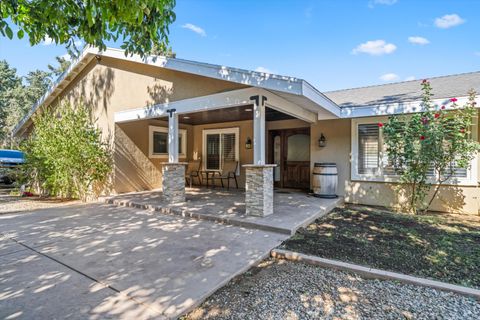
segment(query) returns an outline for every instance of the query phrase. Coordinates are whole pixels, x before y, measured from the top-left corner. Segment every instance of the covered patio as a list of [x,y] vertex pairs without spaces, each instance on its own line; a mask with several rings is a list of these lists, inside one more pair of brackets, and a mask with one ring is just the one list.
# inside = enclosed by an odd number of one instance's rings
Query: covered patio
[[[282,208],[281,201],[274,205],[274,169],[279,163],[272,161],[272,157],[267,158],[268,140],[267,122],[296,121],[309,132],[310,125],[316,122],[320,116],[325,117],[332,117],[332,110],[325,109],[303,95],[282,95],[257,87],[250,87],[204,96],[115,113],[115,122],[118,127],[133,122],[153,120],[165,123],[165,130],[161,127],[154,127],[149,123],[150,131],[156,130],[163,135],[163,146],[157,145],[153,142],[149,143],[149,153],[152,158],[154,148],[163,149],[165,159],[161,163],[161,193],[151,193],[147,196],[136,196],[136,200],[155,199],[177,210],[187,201],[207,200],[200,195],[209,194],[229,198],[229,203],[215,203],[225,211],[238,209],[230,207],[231,203],[242,203],[242,213],[236,216],[268,217]],[[216,191],[200,189],[204,191],[185,191],[186,168],[189,162],[196,161],[201,166],[203,178],[210,172],[222,172],[228,161],[235,164],[234,176],[242,173],[238,184],[235,176],[235,186],[245,191]],[[303,176],[309,179],[310,173],[309,165],[310,161],[309,155],[311,143],[309,134],[305,143],[307,161],[304,161]],[[210,149],[220,149],[217,160]],[[187,138],[194,141],[194,146],[186,145]],[[190,202],[188,211],[196,214],[197,209],[192,211]],[[328,105],[329,100],[324,97],[323,105]],[[217,206],[209,209],[215,211]],[[227,149],[232,150],[225,154]]]
[[292,235],[300,228],[323,216],[339,205],[343,203],[343,198],[331,199],[321,199],[310,195],[306,193],[293,190],[273,190],[273,208],[274,214],[264,217],[248,215],[246,211],[245,191],[233,189],[228,190],[219,188],[214,189],[202,187],[200,188],[186,188],[186,201],[182,203],[170,204],[165,198],[160,190],[124,194],[107,199],[108,203],[120,206],[132,207],[169,214],[216,222],[253,229]]

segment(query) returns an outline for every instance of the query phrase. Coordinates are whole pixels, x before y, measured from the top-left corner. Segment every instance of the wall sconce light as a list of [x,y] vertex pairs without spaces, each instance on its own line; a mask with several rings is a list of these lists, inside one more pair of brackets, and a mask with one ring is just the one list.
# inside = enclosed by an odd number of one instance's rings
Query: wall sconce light
[[324,135],[323,134],[322,132],[321,135],[318,141],[318,146],[321,148],[325,147],[326,145],[327,140],[326,139]]
[[245,144],[245,148],[247,149],[251,149],[252,147],[252,142],[250,137],[248,137]]

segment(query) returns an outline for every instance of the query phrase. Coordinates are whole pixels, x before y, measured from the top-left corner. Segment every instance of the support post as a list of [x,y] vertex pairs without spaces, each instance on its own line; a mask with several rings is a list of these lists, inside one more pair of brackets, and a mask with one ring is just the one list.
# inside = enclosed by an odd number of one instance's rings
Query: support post
[[168,157],[169,163],[178,163],[179,159],[178,157],[179,145],[179,140],[178,119],[178,115],[175,109],[170,109],[166,111],[169,113],[168,122]]
[[162,187],[164,200],[170,205],[174,205],[180,203],[185,202],[185,171],[186,163],[179,163],[179,140],[178,117],[175,109],[166,110],[169,114],[168,121],[168,162],[162,164]]
[[246,189],[245,193],[246,213],[248,215],[264,217],[273,214],[273,200],[274,195],[273,190],[273,170],[276,165],[274,164],[258,165],[252,164],[254,165],[244,165],[246,173]]
[[253,116],[254,142],[253,140],[254,154],[254,165],[264,165],[265,163],[265,126],[265,101],[268,99],[264,96],[257,96],[259,95],[250,97],[250,100],[254,100]]

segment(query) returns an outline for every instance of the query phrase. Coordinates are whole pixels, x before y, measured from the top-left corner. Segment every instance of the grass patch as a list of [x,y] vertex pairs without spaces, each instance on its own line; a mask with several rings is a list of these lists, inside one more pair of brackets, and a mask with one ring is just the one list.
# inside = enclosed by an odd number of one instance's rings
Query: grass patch
[[312,255],[393,271],[409,274],[476,288],[480,288],[480,216],[471,216],[436,214],[414,216],[396,213],[377,208],[361,206],[347,206],[343,208],[337,208],[329,215],[301,229],[282,245],[287,249]]

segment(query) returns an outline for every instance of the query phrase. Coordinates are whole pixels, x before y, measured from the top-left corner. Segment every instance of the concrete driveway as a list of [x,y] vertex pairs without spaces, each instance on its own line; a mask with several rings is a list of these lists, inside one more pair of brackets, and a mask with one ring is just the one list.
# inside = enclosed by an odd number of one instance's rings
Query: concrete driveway
[[28,213],[0,215],[0,318],[13,319],[21,318],[54,319],[98,319],[113,318],[117,319],[174,318],[190,310],[233,277],[243,272],[269,254],[270,250],[282,242],[288,236],[275,233],[189,219],[131,208],[121,208],[103,204],[91,204],[41,210]]

